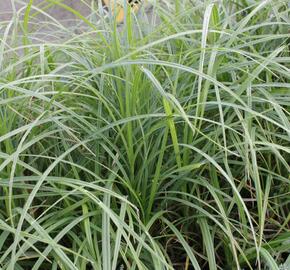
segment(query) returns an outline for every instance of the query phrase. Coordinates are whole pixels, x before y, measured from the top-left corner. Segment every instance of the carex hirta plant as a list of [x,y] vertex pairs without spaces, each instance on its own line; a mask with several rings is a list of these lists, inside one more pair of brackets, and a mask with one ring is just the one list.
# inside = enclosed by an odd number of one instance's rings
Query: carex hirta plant
[[[0,268],[4,270],[52,270],[173,269],[217,270],[222,269],[289,269],[290,233],[289,229],[290,93],[289,17],[290,7],[287,0],[161,1],[143,1],[137,14],[123,2],[124,18],[120,24],[112,10],[104,9],[101,1],[82,1],[92,13],[87,16],[70,7],[66,1],[52,0],[32,1],[11,1],[16,8],[10,20],[0,21]],[[50,8],[66,10],[75,16],[74,24],[67,27],[50,13]]]

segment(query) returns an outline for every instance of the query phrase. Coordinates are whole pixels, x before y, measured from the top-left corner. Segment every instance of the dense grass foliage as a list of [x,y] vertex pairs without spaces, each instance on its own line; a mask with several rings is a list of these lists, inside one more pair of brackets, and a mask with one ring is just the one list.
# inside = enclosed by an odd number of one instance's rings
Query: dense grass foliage
[[[11,270],[80,269],[147,269],[151,270],[172,269],[289,269],[290,232],[289,223],[290,100],[289,7],[287,0],[274,1],[227,0],[212,4],[208,1],[176,1],[171,3],[154,5],[153,18],[158,15],[157,25],[147,22],[144,16],[127,15],[123,26],[117,26],[112,18],[106,16],[97,21],[95,13],[103,11],[92,5],[92,17],[86,18],[72,10],[86,26],[86,31],[78,34],[72,29],[67,29],[50,16],[47,25],[55,29],[53,33],[41,32],[41,23],[36,19],[41,11],[45,17],[48,6],[59,2],[47,0],[35,7],[32,0],[8,22],[1,22],[0,71],[0,268]],[[59,8],[69,8],[62,3]]]

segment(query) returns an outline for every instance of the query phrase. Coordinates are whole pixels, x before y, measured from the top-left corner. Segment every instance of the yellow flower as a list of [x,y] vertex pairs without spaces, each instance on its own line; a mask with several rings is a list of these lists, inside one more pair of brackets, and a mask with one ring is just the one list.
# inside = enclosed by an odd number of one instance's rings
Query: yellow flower
[[[124,21],[124,1],[122,0],[103,0],[104,3],[111,11],[116,17],[117,24],[118,23],[120,23]],[[142,0],[127,0],[128,7],[134,12],[136,13],[139,9],[141,1]]]

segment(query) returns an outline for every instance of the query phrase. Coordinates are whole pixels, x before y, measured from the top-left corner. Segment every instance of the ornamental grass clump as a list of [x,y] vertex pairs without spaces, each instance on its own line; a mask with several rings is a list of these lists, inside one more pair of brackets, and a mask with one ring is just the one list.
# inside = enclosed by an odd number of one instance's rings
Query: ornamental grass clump
[[[126,12],[121,26],[116,23],[116,18],[95,5],[91,5],[92,16],[85,17],[62,2],[47,0],[38,6],[31,1],[9,21],[0,22],[0,243],[0,268],[4,270],[36,270],[55,269],[70,270],[153,269],[210,269],[289,269],[290,232],[289,227],[290,101],[289,8],[288,1],[220,1],[215,3],[188,0],[154,4],[149,15],[141,8],[138,14]],[[73,13],[78,19],[76,25],[68,28],[50,16],[47,10],[52,4]],[[48,18],[47,24],[54,32],[43,32],[38,17],[39,13]]]

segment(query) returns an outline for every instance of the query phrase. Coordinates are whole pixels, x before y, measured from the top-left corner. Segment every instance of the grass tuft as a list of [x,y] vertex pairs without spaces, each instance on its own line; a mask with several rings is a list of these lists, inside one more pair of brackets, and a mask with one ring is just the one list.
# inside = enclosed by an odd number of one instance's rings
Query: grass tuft
[[[288,1],[207,1],[153,1],[147,18],[145,5],[135,14],[128,9],[124,14],[124,23],[120,25],[96,3],[86,4],[92,14],[86,17],[62,1],[51,0],[36,2],[32,0],[13,14],[11,19],[0,23],[0,268],[4,270],[82,269],[124,269],[211,269],[288,269],[290,257],[289,199],[290,195],[290,87],[289,6]],[[75,17],[75,25],[67,27],[50,13],[50,8],[65,9]]]

